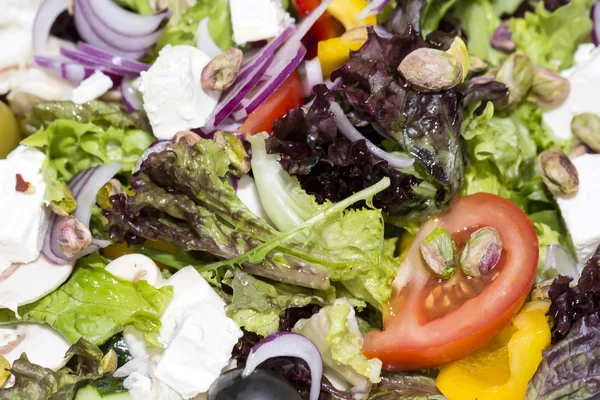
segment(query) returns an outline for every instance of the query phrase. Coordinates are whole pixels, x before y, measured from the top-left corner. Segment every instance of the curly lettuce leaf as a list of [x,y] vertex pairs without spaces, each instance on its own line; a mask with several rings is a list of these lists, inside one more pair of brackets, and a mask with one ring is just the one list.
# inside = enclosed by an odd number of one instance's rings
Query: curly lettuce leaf
[[174,14],[175,18],[171,20],[153,49],[149,57],[150,61],[155,60],[158,56],[161,49],[167,45],[196,45],[198,27],[200,22],[205,18],[209,18],[208,29],[212,39],[221,49],[226,50],[233,46],[231,18],[229,4],[227,0],[198,0],[195,5],[186,9],[180,5],[175,9],[179,12]]
[[137,283],[120,280],[101,268],[78,267],[66,283],[50,294],[33,303],[19,307],[20,320],[11,310],[0,310],[0,325],[18,322],[31,322],[47,324],[59,332],[72,344],[82,338],[99,346],[114,335],[120,332],[128,325],[132,325],[143,333],[147,343],[153,347],[161,347],[158,338],[160,326],[160,317],[172,296],[172,287],[155,288],[143,280]]
[[34,364],[29,361],[26,354],[22,354],[13,364],[10,370],[15,378],[15,384],[9,388],[0,390],[0,399],[5,400],[69,400],[73,399],[78,389],[92,380],[100,378],[115,371],[105,368],[103,361],[104,354],[98,347],[84,340],[80,339],[70,347],[65,356],[70,359],[69,365],[55,371]]
[[536,372],[529,384],[525,400],[556,400],[579,399],[590,399],[600,393],[600,342],[600,319],[597,314],[586,316],[576,322],[563,340],[543,353],[543,359]]
[[223,282],[233,289],[233,295],[228,308],[228,314],[238,325],[246,330],[262,336],[266,336],[279,330],[280,318],[284,310],[291,308],[301,308],[310,304],[325,305],[330,304],[335,298],[335,290],[332,286],[326,291],[313,290],[305,288],[295,287],[277,282],[268,282],[257,279],[250,275],[238,270],[232,278],[226,278]]
[[297,321],[293,331],[309,338],[318,348],[323,358],[325,367],[346,381],[351,386],[357,386],[380,382],[382,364],[379,359],[367,359],[362,353],[362,338],[353,308],[345,299],[338,299],[333,305],[322,308],[319,312],[308,319]]
[[377,386],[373,388],[369,394],[369,400],[447,400],[438,390],[435,383],[435,376],[429,376],[422,373],[411,372],[398,373],[384,372],[381,377],[381,381]]
[[571,0],[569,3],[549,12],[545,7],[544,2],[538,2],[534,7],[534,12],[527,12],[523,18],[513,18],[510,22],[510,29],[518,50],[527,54],[534,64],[559,71],[569,68],[573,65],[574,54],[579,44],[589,41],[593,23],[590,18],[590,13],[594,0]]
[[71,102],[50,102],[37,104],[27,116],[28,129],[37,129],[37,131],[22,141],[24,145],[42,148],[47,155],[44,167],[44,175],[47,185],[46,200],[53,202],[66,211],[71,208],[69,194],[64,185],[77,173],[88,168],[116,161],[123,163],[123,172],[130,171],[135,163],[154,140],[153,136],[143,128],[146,122],[138,115],[128,115],[121,106],[97,101],[93,101],[83,105],[77,105]]

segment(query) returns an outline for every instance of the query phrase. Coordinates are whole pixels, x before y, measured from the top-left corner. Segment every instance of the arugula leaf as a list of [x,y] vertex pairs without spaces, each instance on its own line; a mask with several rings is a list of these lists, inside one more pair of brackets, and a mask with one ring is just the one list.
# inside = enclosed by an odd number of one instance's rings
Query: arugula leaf
[[82,338],[99,346],[114,335],[122,331],[125,326],[132,325],[138,330],[144,333],[145,340],[152,347],[161,347],[158,337],[160,326],[160,317],[172,296],[172,287],[155,288],[145,281],[136,283],[120,280],[101,268],[78,267],[67,282],[50,294],[33,303],[19,307],[18,312],[21,317],[19,320],[12,311],[6,309],[0,310],[0,325],[21,322],[45,323],[59,332],[72,344]]
[[569,68],[573,65],[573,56],[579,44],[589,41],[592,25],[590,17],[591,8],[594,3],[594,0],[572,0],[567,4],[549,12],[543,2],[535,3],[534,12],[527,12],[523,18],[513,18],[510,22],[510,29],[518,50],[526,53],[532,61],[536,65],[560,71]]

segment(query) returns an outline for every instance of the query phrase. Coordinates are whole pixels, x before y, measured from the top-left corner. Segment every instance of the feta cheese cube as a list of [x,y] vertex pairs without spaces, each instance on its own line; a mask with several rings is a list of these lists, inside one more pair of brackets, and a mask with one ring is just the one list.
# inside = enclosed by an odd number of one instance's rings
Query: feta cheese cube
[[82,104],[97,99],[113,87],[112,79],[97,69],[91,76],[81,82],[77,88],[73,89],[72,96],[72,101],[77,104]]
[[[28,263],[37,259],[40,253],[45,235],[50,221],[50,216],[44,205],[46,186],[41,171],[45,158],[45,154],[38,150],[27,146],[19,146],[4,160],[0,160],[0,274],[14,263]],[[30,190],[26,192],[17,191],[17,175],[30,185]]]
[[240,45],[251,42],[274,38],[280,34],[286,28],[293,23],[293,19],[283,8],[280,0],[230,0],[230,6],[234,41]]
[[192,46],[183,45],[173,46],[164,46],[158,58],[148,71],[142,72],[140,90],[143,95],[143,105],[153,129],[153,134],[160,140],[170,140],[180,131],[204,127],[216,107],[221,91],[204,91],[201,86],[201,72],[211,59],[204,52]]
[[232,350],[242,333],[235,323],[225,315],[223,308],[210,303],[206,302],[196,305],[178,318],[176,331],[170,344],[167,348],[155,371],[156,376],[187,399],[192,398],[201,393],[207,391],[220,374],[222,369],[228,365]]
[[597,207],[600,203],[600,154],[586,154],[573,159],[573,163],[577,169],[579,176],[579,190],[574,196],[566,198],[560,197],[557,200],[559,206],[563,217],[572,239],[576,252],[579,263],[585,263],[590,256],[593,255],[596,249],[600,244],[600,214]]

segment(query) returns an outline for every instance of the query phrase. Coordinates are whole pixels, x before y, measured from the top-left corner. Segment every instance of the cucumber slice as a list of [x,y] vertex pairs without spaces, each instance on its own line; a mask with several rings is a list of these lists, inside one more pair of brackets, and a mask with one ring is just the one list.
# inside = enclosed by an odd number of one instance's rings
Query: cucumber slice
[[131,400],[131,397],[128,391],[123,386],[123,381],[115,378],[105,378],[103,379],[91,382],[77,391],[76,395],[74,400]]

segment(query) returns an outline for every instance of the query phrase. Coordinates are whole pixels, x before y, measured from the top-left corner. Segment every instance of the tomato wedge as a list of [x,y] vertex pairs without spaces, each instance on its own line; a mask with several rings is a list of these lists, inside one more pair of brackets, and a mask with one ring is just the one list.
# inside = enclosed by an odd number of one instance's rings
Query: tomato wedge
[[[510,201],[492,194],[478,193],[458,200],[449,211],[423,224],[399,270],[388,311],[384,315],[384,331],[366,334],[362,349],[367,356],[381,359],[385,369],[393,371],[431,368],[460,359],[480,349],[505,327],[519,310],[527,296],[533,282],[538,262],[538,241],[532,223],[524,212]],[[421,259],[419,245],[436,226],[441,226],[454,235],[457,242],[464,241],[473,230],[483,227],[492,227],[498,231],[503,241],[502,257],[498,265],[482,278],[468,278],[460,273],[446,281],[432,277]],[[439,313],[439,307],[445,308],[446,312]],[[428,303],[428,299],[437,300]],[[436,304],[432,310],[430,304]]]
[[255,134],[265,131],[271,134],[272,130],[272,126],[276,119],[283,117],[288,111],[304,104],[302,81],[298,72],[294,71],[271,96],[254,111],[250,114],[245,122],[240,128],[240,132],[247,134]]

